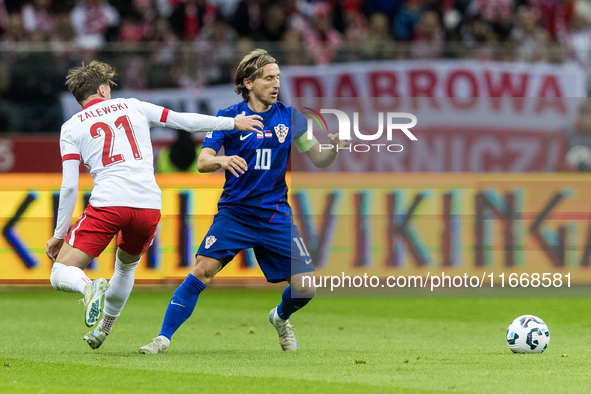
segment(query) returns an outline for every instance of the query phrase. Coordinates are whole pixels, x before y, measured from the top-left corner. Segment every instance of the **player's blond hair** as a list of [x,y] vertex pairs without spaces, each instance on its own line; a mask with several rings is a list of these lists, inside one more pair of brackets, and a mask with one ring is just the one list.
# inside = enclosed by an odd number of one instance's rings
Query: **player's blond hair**
[[249,100],[249,92],[244,83],[244,78],[252,82],[256,79],[262,76],[264,67],[268,64],[277,63],[276,59],[271,56],[265,49],[255,49],[243,58],[237,67],[234,78],[235,84],[235,90],[237,94],[241,94],[245,100]]
[[96,94],[100,85],[107,84],[117,86],[113,80],[116,75],[115,69],[110,65],[99,61],[93,60],[86,66],[83,61],[82,66],[73,68],[69,70],[66,79],[66,84],[69,90],[80,104],[81,103],[90,96]]

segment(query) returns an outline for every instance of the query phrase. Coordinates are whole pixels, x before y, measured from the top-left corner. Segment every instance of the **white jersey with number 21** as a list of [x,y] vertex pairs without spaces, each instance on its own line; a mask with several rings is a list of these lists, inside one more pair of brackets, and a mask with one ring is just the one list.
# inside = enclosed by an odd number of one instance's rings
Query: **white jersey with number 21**
[[83,110],[76,114],[62,126],[60,141],[62,160],[81,159],[89,170],[94,182],[89,204],[99,207],[107,207],[119,206],[156,209],[161,209],[161,191],[156,183],[154,175],[152,146],[150,136],[150,128],[156,126],[165,126],[169,110],[166,108],[134,99],[92,100]]

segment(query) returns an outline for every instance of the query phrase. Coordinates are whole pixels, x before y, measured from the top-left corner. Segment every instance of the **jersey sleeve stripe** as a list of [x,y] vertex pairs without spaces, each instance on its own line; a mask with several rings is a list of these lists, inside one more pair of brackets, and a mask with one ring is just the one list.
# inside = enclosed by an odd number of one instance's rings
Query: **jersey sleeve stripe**
[[169,111],[169,109],[165,108],[164,107],[160,120],[161,123],[166,123]]
[[62,157],[62,162],[68,160],[80,160],[80,158],[81,158],[79,154],[67,154]]

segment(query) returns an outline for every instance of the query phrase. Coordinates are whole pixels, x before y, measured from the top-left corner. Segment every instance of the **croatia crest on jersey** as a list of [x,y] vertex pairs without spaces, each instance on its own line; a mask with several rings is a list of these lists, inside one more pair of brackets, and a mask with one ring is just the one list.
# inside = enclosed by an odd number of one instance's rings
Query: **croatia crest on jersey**
[[284,142],[289,130],[289,127],[288,127],[283,124],[280,124],[276,126],[275,125],[274,129],[280,143],[282,143]]
[[217,240],[215,236],[211,235],[212,236],[208,236],[205,240],[205,248],[208,249],[213,245],[216,241]]

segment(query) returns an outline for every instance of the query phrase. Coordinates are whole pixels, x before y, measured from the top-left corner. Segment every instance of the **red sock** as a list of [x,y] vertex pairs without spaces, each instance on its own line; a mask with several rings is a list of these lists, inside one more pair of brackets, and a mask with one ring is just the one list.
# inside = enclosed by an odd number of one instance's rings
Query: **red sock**
[[98,324],[108,333],[110,333],[110,331],[116,319],[116,317],[112,317],[105,315],[103,315],[103,317],[100,323]]

